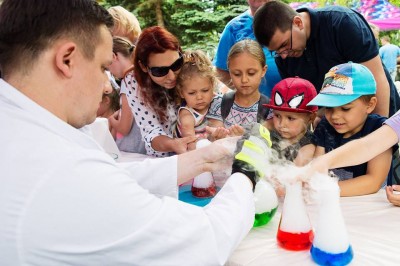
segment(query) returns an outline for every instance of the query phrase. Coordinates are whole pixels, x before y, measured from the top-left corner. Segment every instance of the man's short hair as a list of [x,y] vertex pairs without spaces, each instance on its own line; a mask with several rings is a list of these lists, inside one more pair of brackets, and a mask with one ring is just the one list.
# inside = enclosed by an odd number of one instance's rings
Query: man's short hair
[[96,46],[100,39],[100,26],[104,25],[110,28],[113,26],[113,20],[110,14],[102,7],[93,0],[60,0],[56,1],[48,0],[5,0],[0,7],[0,60],[1,70],[4,76],[15,69],[23,69],[29,71],[40,54],[50,46],[57,40],[64,37],[69,38],[76,42],[85,57],[89,59],[93,59]]
[[255,14],[254,18],[253,27],[254,33],[257,40],[260,44],[264,46],[268,46],[273,36],[278,29],[283,32],[285,32],[290,29],[292,25],[293,19],[297,14],[295,10],[288,5],[279,1],[270,1],[265,4],[259,8]]

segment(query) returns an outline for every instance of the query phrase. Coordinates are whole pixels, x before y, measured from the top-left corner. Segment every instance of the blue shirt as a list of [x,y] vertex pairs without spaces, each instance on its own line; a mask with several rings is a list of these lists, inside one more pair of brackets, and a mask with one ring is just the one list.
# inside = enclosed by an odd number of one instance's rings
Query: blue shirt
[[[228,54],[232,46],[236,43],[240,41],[245,39],[249,39],[256,40],[254,35],[253,28],[253,18],[248,10],[240,15],[232,19],[225,27],[224,31],[222,32],[220,40],[213,63],[217,67],[223,70],[228,71],[227,60]],[[271,96],[271,92],[276,83],[281,80],[275,61],[268,49],[263,48],[264,53],[266,57],[266,63],[268,67],[266,74],[262,79],[261,83],[259,88],[261,93],[269,97]]]
[[387,45],[383,45],[379,50],[379,54],[384,64],[389,71],[390,72],[395,71],[397,68],[397,57],[400,56],[400,49],[398,46],[391,44],[385,44]]
[[[360,14],[348,8],[337,6],[329,6],[316,9],[301,8],[296,12],[308,12],[310,16],[311,32],[306,44],[306,49],[301,57],[276,58],[277,65],[282,78],[293,77],[297,76],[309,80],[315,87],[318,92],[321,89],[325,74],[334,66],[351,61],[357,63],[361,63],[372,59],[379,54],[378,45],[372,31],[367,22]],[[393,115],[399,108],[400,104],[400,98],[393,82],[387,69],[383,67],[390,86],[390,104],[389,115]]]

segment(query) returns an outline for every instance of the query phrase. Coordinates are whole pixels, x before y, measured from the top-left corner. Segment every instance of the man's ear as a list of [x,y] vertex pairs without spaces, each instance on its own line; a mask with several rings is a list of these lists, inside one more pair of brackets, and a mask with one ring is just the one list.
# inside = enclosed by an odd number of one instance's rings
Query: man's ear
[[301,17],[299,16],[295,16],[293,19],[293,24],[299,28],[300,30],[304,28],[304,24]]
[[143,72],[147,73],[148,72],[147,68],[143,65],[141,61],[137,61],[139,62],[139,65]]
[[58,48],[56,52],[56,66],[60,73],[61,72],[66,78],[71,78],[72,74],[72,69],[74,65],[76,59],[77,51],[77,46],[75,43],[71,42],[67,42],[58,47]]

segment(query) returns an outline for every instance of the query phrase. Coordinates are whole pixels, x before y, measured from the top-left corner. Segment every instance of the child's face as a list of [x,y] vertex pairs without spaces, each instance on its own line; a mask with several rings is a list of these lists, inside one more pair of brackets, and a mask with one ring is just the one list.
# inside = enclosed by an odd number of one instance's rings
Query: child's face
[[235,55],[235,56],[229,60],[229,71],[233,84],[237,91],[236,93],[249,96],[253,95],[259,91],[259,86],[263,77],[266,73],[267,67],[262,67],[259,61],[255,58],[246,52]]
[[376,97],[373,97],[368,104],[363,100],[357,99],[350,103],[339,107],[326,108],[325,112],[325,116],[331,126],[333,126],[338,133],[343,134],[343,137],[346,138],[350,137],[360,131],[362,128],[368,115],[372,112],[376,104]]
[[126,69],[126,67],[124,67],[121,61],[121,60],[118,59],[122,57],[122,56],[115,53],[114,52],[112,62],[108,67],[109,70],[113,75],[115,77],[118,79],[120,79],[124,77],[124,69]]
[[194,77],[184,81],[182,85],[181,93],[181,97],[185,99],[188,107],[190,107],[203,114],[207,111],[214,96],[213,87],[211,82],[208,78],[200,77]]
[[275,130],[277,131],[282,138],[287,140],[291,143],[295,143],[303,137],[307,129],[312,121],[313,114],[307,113],[301,113],[289,112],[274,110],[273,122]]

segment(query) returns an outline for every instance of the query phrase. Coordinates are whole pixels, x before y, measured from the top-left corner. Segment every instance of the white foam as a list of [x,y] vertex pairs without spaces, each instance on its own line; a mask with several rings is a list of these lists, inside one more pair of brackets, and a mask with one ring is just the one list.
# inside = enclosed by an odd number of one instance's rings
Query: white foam
[[270,212],[272,209],[277,208],[278,204],[279,204],[277,196],[274,189],[273,188],[270,183],[264,180],[260,180],[256,185],[254,194],[255,208],[255,212],[259,214],[266,212]]
[[[200,188],[207,188],[211,186],[214,182],[214,179],[212,174],[210,173],[212,172],[204,172],[194,178],[192,185],[193,187]],[[198,149],[207,146],[212,143],[207,139],[201,139],[197,141],[196,145],[196,149]]]
[[286,193],[283,207],[281,225],[280,223],[280,228],[282,231],[296,233],[307,233],[312,229],[310,221],[305,205],[302,195],[302,186],[301,182],[297,182],[293,184],[286,184]]
[[211,173],[209,172],[205,172],[195,177],[193,181],[192,186],[198,188],[207,188],[211,186],[213,184],[214,180],[214,179]]
[[319,210],[318,219],[316,225],[315,237],[313,243],[314,246],[324,251],[335,254],[345,252],[349,246],[349,240],[347,231],[342,214],[340,206],[340,190],[336,179],[329,176],[318,173],[311,178],[310,185],[317,195],[313,197],[319,200]]

